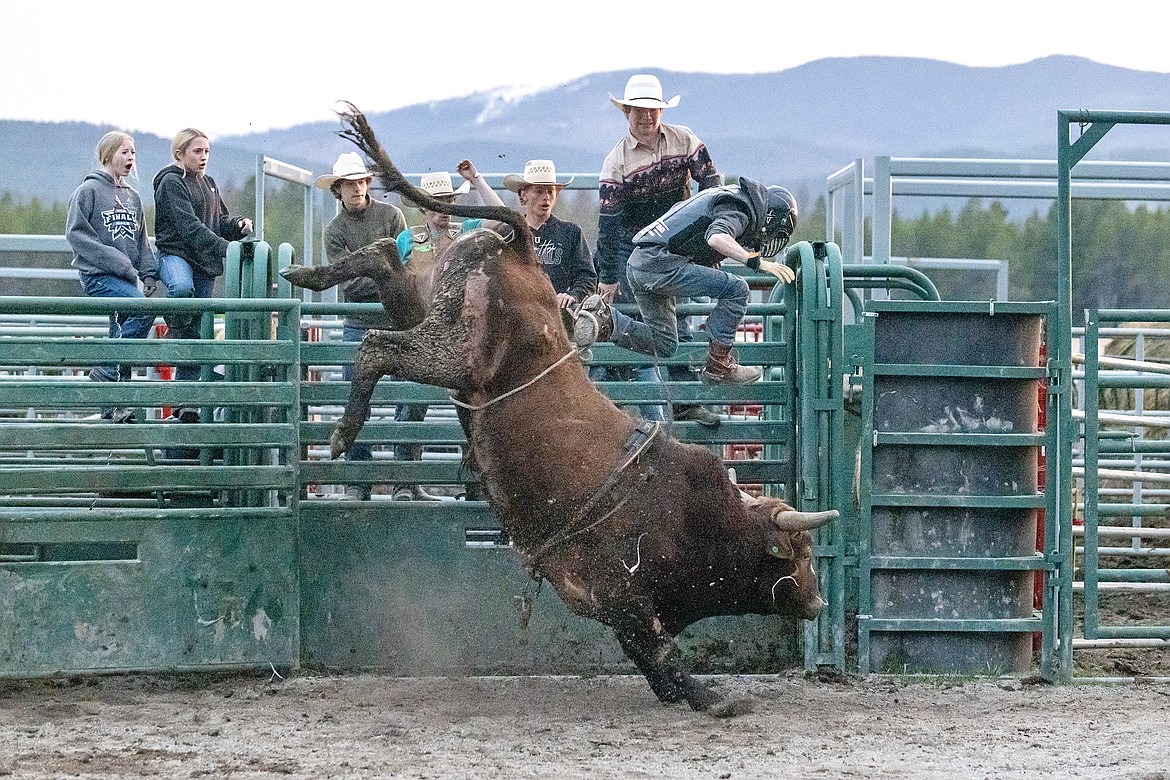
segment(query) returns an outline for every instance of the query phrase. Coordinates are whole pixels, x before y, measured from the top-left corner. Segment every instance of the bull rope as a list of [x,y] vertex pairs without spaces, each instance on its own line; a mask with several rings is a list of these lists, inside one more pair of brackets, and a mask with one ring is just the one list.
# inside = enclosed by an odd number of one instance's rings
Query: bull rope
[[527,382],[480,405],[474,405],[465,403],[450,395],[450,401],[457,406],[472,411],[480,411],[489,407],[504,399],[525,389],[535,383],[572,357],[579,354],[578,350],[574,348]]
[[[618,511],[631,499],[635,487],[648,481],[655,475],[655,470],[652,466],[642,476],[641,480],[630,488],[614,506],[589,525],[575,529],[571,527],[587,518],[605,496],[613,490],[628,467],[643,454],[661,431],[661,424],[656,421],[643,421],[635,430],[626,444],[625,448],[627,455],[617,466],[606,481],[567,525],[569,529],[547,541],[530,557],[529,567],[532,578],[540,581],[542,577],[538,571],[539,561],[552,549],[580,535],[591,531]],[[663,451],[660,447],[659,458]]]

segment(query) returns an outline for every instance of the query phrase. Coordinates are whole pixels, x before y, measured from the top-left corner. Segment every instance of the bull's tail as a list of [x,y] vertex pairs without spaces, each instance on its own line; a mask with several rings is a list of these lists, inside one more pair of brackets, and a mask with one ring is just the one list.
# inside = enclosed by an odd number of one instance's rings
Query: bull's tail
[[349,125],[349,129],[340,131],[339,135],[353,142],[376,166],[381,182],[387,190],[395,192],[426,209],[456,216],[492,220],[504,223],[511,227],[515,234],[528,244],[532,243],[532,232],[521,214],[505,207],[459,205],[438,199],[411,184],[390,159],[365,117],[352,103],[344,102],[348,109],[339,113],[341,119]]

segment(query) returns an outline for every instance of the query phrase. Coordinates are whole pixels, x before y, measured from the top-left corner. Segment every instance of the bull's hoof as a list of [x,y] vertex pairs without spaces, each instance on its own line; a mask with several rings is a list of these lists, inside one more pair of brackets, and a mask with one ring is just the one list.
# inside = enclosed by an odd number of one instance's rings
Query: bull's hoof
[[278,270],[280,275],[295,286],[316,291],[324,290],[328,285],[324,284],[318,269],[309,268],[298,265],[292,265]]
[[711,712],[718,709],[725,701],[724,697],[706,685],[696,684],[690,691],[686,693],[686,699],[688,703],[694,711],[707,712]]
[[755,710],[756,703],[754,699],[746,697],[724,698],[718,703],[704,710],[704,714],[717,718],[730,718],[748,714]]
[[348,436],[339,429],[335,429],[331,436],[330,443],[331,459],[337,459],[348,450],[354,441],[354,437]]

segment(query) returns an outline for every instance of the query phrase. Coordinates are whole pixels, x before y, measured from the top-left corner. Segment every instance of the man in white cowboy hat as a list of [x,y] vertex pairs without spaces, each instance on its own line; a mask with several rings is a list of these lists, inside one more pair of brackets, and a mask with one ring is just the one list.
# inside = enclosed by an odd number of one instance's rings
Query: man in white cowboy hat
[[552,214],[560,191],[573,180],[559,182],[552,160],[531,160],[526,163],[522,174],[507,174],[504,179],[505,188],[517,193],[526,222],[533,231],[536,253],[555,290],[558,304],[563,309],[574,308],[596,290],[597,274],[590,251],[579,225],[559,219]]
[[[662,109],[676,107],[680,100],[679,95],[665,101],[659,79],[652,74],[635,74],[628,78],[622,99],[609,94],[609,99],[626,117],[629,131],[610,151],[602,165],[599,188],[600,210],[596,257],[600,283],[599,292],[609,302],[634,303],[634,298],[626,276],[628,258],[633,250],[632,238],[639,230],[661,216],[673,205],[689,196],[692,179],[701,190],[720,185],[722,180],[705,146],[695,134],[685,126],[661,123]],[[673,410],[675,420],[690,420],[706,427],[718,427],[722,418],[703,406],[676,404]],[[641,381],[659,382],[658,370],[651,365],[634,369],[634,376]],[[694,380],[693,372],[686,366],[669,366],[670,378],[677,381]],[[686,318],[679,318],[679,340],[688,341],[692,339]],[[656,407],[642,407],[643,416],[662,420],[664,414]],[[595,379],[604,377],[604,371],[595,372]]]
[[[355,152],[340,154],[330,174],[317,177],[316,186],[329,191],[338,199],[340,208],[333,220],[326,226],[324,236],[327,261],[332,262],[345,254],[359,249],[380,239],[396,237],[406,226],[404,215],[396,206],[372,199],[368,193],[372,177],[361,157]],[[342,339],[348,342],[361,342],[368,329],[396,329],[392,314],[379,310],[377,313],[347,315],[343,323]],[[375,303],[380,301],[376,283],[368,277],[359,277],[341,284],[343,301],[353,303]],[[373,459],[369,445],[355,443],[345,454],[347,460],[366,461]],[[352,484],[346,488],[345,497],[355,500],[369,500],[371,488],[370,484]],[[346,364],[342,369],[344,380],[349,381],[352,375],[352,366]]]

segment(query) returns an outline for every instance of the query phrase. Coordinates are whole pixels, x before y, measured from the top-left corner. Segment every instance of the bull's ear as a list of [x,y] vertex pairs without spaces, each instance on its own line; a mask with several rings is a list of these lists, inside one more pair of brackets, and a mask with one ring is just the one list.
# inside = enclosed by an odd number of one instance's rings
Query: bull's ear
[[794,558],[794,553],[791,540],[792,533],[774,528],[769,528],[765,534],[765,542],[767,546],[767,553],[772,556],[777,558],[790,560]]
[[489,334],[490,278],[482,269],[475,269],[467,274],[461,316],[467,330],[466,361],[473,386],[483,386],[494,376],[500,359],[506,352],[508,338]]

